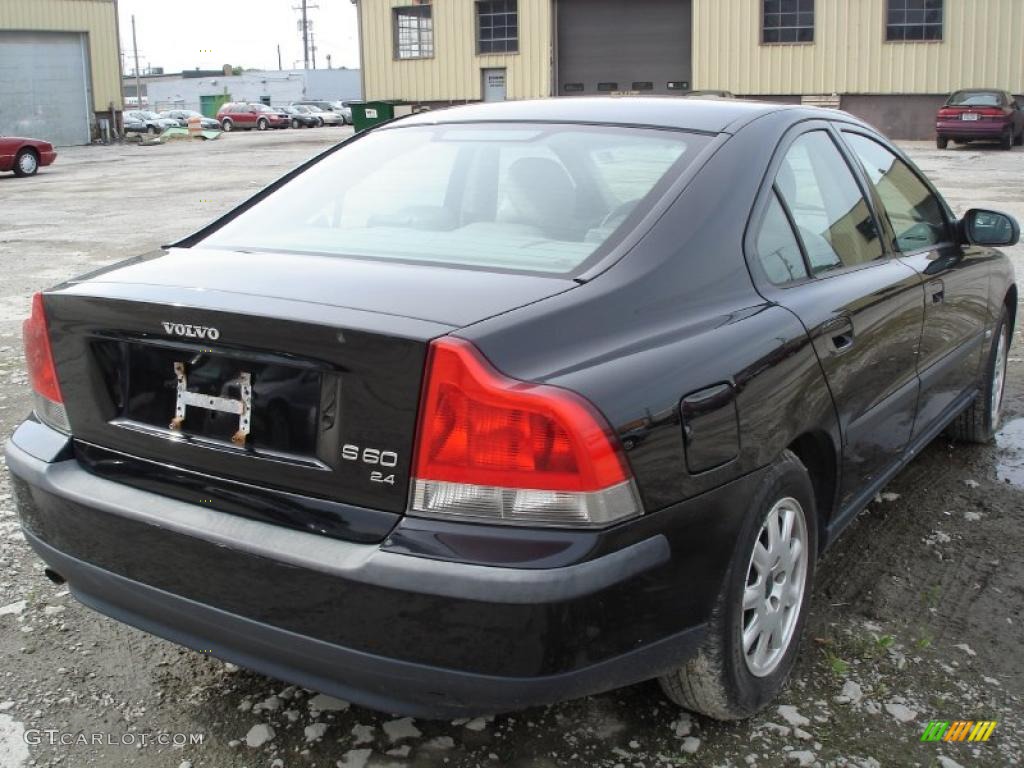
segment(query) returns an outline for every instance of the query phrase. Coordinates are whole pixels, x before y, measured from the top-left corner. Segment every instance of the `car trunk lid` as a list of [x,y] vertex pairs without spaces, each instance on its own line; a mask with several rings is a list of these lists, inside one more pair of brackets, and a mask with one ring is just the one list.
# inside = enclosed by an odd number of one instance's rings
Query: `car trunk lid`
[[58,375],[79,454],[87,467],[116,479],[208,506],[342,538],[383,538],[406,506],[417,410],[428,342],[454,329],[572,287],[568,280],[394,264],[373,264],[338,258],[224,253],[181,249],[100,271],[46,293],[45,299]]

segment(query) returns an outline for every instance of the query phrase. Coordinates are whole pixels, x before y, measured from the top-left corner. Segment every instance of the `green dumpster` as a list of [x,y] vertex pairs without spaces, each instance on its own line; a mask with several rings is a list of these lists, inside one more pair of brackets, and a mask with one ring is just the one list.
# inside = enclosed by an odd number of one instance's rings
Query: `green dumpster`
[[399,100],[378,100],[374,101],[355,101],[349,103],[352,110],[353,125],[356,132],[362,131],[389,120],[395,118],[395,107],[404,104]]

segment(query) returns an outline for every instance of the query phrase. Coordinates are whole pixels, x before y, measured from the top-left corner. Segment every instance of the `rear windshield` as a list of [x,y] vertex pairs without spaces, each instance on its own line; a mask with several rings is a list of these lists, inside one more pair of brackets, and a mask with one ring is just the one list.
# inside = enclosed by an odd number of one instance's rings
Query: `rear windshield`
[[233,250],[267,250],[553,273],[571,273],[612,238],[634,211],[647,207],[710,140],[708,136],[665,130],[567,125],[505,124],[394,127],[372,133],[333,153],[204,239],[203,246]]
[[962,91],[953,94],[947,103],[951,106],[1002,106],[1003,102],[1001,94],[994,92]]

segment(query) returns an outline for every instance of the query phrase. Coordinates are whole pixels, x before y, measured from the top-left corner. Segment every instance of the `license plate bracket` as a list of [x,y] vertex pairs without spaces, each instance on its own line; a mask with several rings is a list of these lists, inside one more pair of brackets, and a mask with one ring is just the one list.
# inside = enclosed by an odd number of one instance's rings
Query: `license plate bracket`
[[240,395],[238,399],[221,396],[210,395],[189,390],[187,368],[185,362],[174,362],[174,370],[177,383],[176,392],[175,414],[169,426],[172,431],[181,431],[187,417],[189,407],[237,415],[239,419],[238,428],[231,437],[231,443],[244,447],[250,433],[252,412],[252,377],[250,372],[240,372],[236,378],[225,383],[224,388],[237,384]]

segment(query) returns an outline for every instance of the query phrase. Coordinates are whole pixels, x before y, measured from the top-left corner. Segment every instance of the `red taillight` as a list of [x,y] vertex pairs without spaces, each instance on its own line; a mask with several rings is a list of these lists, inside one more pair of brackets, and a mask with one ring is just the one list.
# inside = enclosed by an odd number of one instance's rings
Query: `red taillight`
[[515,380],[498,372],[470,342],[449,337],[435,341],[429,349],[424,393],[420,407],[411,512],[432,515],[458,515],[510,523],[552,525],[603,525],[640,513],[639,499],[619,446],[601,415],[583,398],[567,390]]
[[33,297],[30,317],[23,322],[23,338],[28,371],[32,388],[40,396],[55,403],[63,403],[54,363],[44,308],[42,293],[36,293]]
[[629,480],[620,452],[603,420],[585,400],[567,390],[513,380],[496,371],[469,342],[447,337],[432,343],[427,370],[427,383],[421,411],[415,470],[416,478],[483,485],[581,492],[597,491]]

